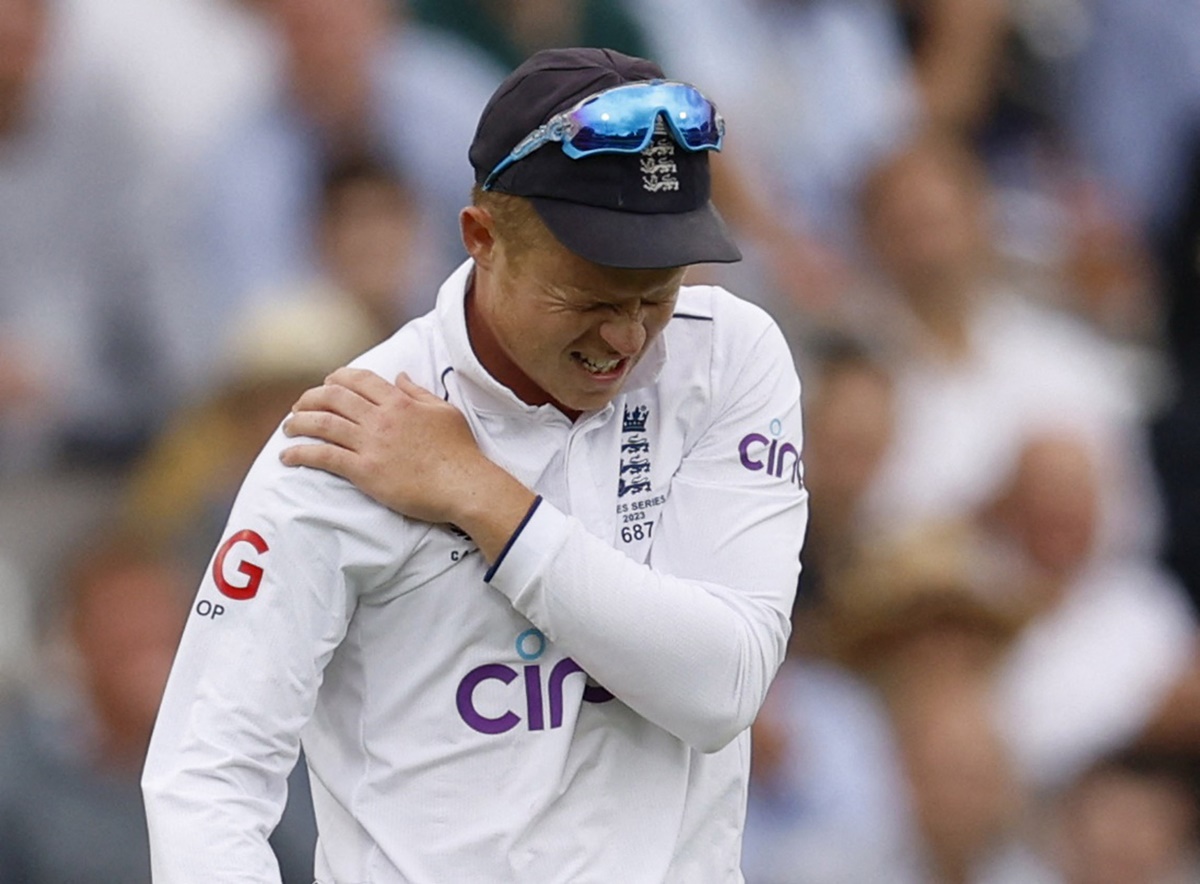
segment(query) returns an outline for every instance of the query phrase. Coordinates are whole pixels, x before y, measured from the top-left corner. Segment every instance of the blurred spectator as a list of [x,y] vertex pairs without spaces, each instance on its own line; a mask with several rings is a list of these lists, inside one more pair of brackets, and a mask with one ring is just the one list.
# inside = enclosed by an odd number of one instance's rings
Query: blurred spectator
[[924,525],[858,544],[848,562],[831,577],[819,612],[818,651],[869,680],[887,697],[903,695],[909,682],[919,683],[932,672],[943,670],[973,677],[992,674],[1007,648],[1029,620],[1030,612],[1020,582],[1027,576],[1013,569],[1011,561],[997,553],[974,526],[965,522]]
[[222,352],[223,375],[210,395],[179,409],[131,473],[120,517],[128,529],[202,567],[218,542],[238,487],[267,438],[289,411],[299,394],[379,340],[378,328],[357,303],[328,289],[317,289],[252,305],[236,318]]
[[149,861],[145,822],[137,786],[139,771],[185,615],[186,576],[168,563],[142,557],[136,547],[120,541],[85,552],[66,569],[61,627],[69,679],[64,686],[46,681],[13,710],[0,743],[0,881],[33,884],[79,880],[148,881]]
[[1189,775],[1174,759],[1136,753],[1127,753],[1101,760],[1076,780],[1057,804],[1052,824],[1055,851],[1065,884],[1186,884],[1200,880],[1200,844],[1197,840],[1197,799]]
[[329,168],[323,177],[318,213],[316,250],[320,264],[315,287],[329,287],[329,297],[348,300],[356,306],[374,329],[375,342],[385,339],[418,313],[416,305],[421,303],[415,269],[419,266],[419,211],[406,184],[386,167],[365,157],[348,159]]
[[897,368],[895,438],[865,505],[870,522],[882,531],[915,523],[969,518],[995,494],[1029,435],[1055,426],[1081,433],[1101,459],[1100,467],[1107,479],[1101,490],[1101,545],[1113,551],[1154,549],[1160,516],[1146,444],[1140,393],[1109,343],[1085,325],[1025,297],[1009,286],[996,259],[986,221],[987,181],[976,154],[949,135],[927,134],[874,169],[862,193],[863,224],[882,285],[877,301],[895,312],[885,327],[894,345]]
[[1086,443],[1076,435],[1062,433],[1038,436],[1027,442],[993,515],[992,523],[1021,559],[1037,614],[1017,639],[999,671],[998,685],[1002,727],[1025,781],[1043,791],[1060,789],[1101,757],[1133,742],[1163,714],[1174,690],[1195,665],[1196,629],[1183,589],[1149,558],[1115,557],[1097,546],[1098,503],[1103,475]]
[[190,385],[191,372],[202,362],[203,343],[194,337],[193,308],[165,235],[173,209],[144,173],[151,163],[125,97],[95,61],[77,28],[69,6],[59,0],[0,0],[0,476],[61,465],[108,466],[124,463],[156,427],[169,403]]
[[1082,50],[1090,28],[1090,13],[1085,4],[1070,0],[1030,3],[1019,0],[977,0],[971,4],[947,0],[893,0],[892,5],[901,23],[917,77],[922,105],[929,123],[968,139],[984,156],[997,183],[1003,186],[1016,179],[1035,180],[1044,170],[1038,164],[1054,161],[1054,154],[1072,152],[1066,126],[1070,70]]
[[38,617],[45,598],[51,597],[59,583],[64,549],[72,548],[112,516],[113,503],[124,482],[124,472],[71,470],[32,473],[0,483],[0,631],[2,635],[0,653],[0,682],[8,676],[19,686],[37,683],[44,675],[36,652]]
[[1179,215],[1188,170],[1190,142],[1200,124],[1200,6],[1191,0],[1166,0],[1148,5],[1127,0],[1093,0],[1086,4],[1088,35],[1074,69],[1069,105],[1075,140],[1079,143],[1089,166],[1114,188],[1123,214],[1152,239],[1157,239]]
[[893,697],[891,704],[900,748],[914,798],[916,819],[926,853],[926,881],[941,884],[1049,884],[1055,877],[1039,857],[1039,846],[1029,831],[1029,801],[998,729],[985,674],[968,675],[932,668],[923,679],[906,683],[903,695]]
[[102,4],[80,0],[58,0],[70,4],[70,12],[101,63],[119,79],[122,90],[131,96],[136,120],[177,187],[180,170],[193,171],[197,160],[211,151],[222,130],[264,97],[272,81],[273,56],[266,27],[252,9],[250,0],[107,0]]
[[[248,300],[317,274],[313,254],[323,170],[349,156],[371,155],[398,172],[411,187],[424,225],[417,255],[426,265],[421,280],[439,278],[463,256],[455,219],[468,198],[461,185],[468,170],[466,152],[478,114],[501,75],[475,50],[419,23],[402,20],[386,0],[263,0],[255,4],[279,41],[282,71],[267,100],[247,117],[232,125],[215,154],[197,177],[192,197],[200,208],[195,243],[217,324]],[[421,290],[432,304],[433,287],[420,286]]]
[[963,882],[1027,884],[1050,880],[1026,826],[1029,800],[999,730],[990,696],[994,667],[1029,615],[1013,592],[1014,574],[964,525],[919,530],[863,547],[851,565],[831,580],[824,609],[827,654],[868,679],[884,698],[912,803],[917,839],[910,861],[917,881],[956,884]]
[[890,443],[894,418],[892,380],[885,365],[863,344],[839,339],[824,343],[806,354],[810,361],[803,372],[805,380],[805,483],[809,490],[812,508],[803,551],[795,635],[806,635],[807,627],[803,611],[822,600],[824,581],[851,556],[863,530],[861,508],[863,497],[875,476]]
[[15,564],[0,553],[0,704],[10,690],[21,684],[37,670],[32,664],[34,627],[33,599],[26,576]]
[[979,0],[966,4],[948,0],[894,0],[893,6],[902,25],[913,62],[921,100],[930,124],[970,136],[980,130],[996,110],[997,98],[1002,86],[1000,71],[1009,39],[1014,30],[1010,0]]
[[511,70],[536,51],[557,46],[587,46],[613,49],[631,55],[648,58],[651,54],[639,23],[626,9],[626,0],[407,0],[416,16],[432,25],[454,32],[487,52],[496,64],[506,71]]
[[1077,108],[1074,87],[1097,26],[1096,4],[1065,0],[1026,3],[1021,0],[979,0],[970,4],[949,0],[893,0],[907,38],[928,122],[965,138],[981,153],[993,188],[995,244],[1010,262],[1024,272],[1027,291],[1081,314],[1113,336],[1142,345],[1155,334],[1158,317],[1151,266],[1142,229],[1134,221],[1114,184],[1088,158],[1090,154],[1071,118]]
[[[72,881],[149,882],[149,851],[139,781],[144,755],[185,617],[193,578],[176,560],[151,551],[139,538],[102,532],[68,555],[62,572],[61,605],[49,610],[52,645],[42,681],[0,712],[0,881],[4,884],[60,884]],[[311,823],[305,819],[306,790],[297,790],[296,803],[280,828],[276,845],[288,884],[307,884],[312,876]]]
[[[1117,205],[1109,187],[1093,174],[1079,167],[1079,175],[1052,193],[1060,216],[1057,232],[1030,220],[1010,222],[1010,228],[1022,224],[1025,243],[1016,243],[1010,232],[1008,254],[1016,259],[1033,258],[1026,266],[1034,270],[1032,281],[1036,283],[1037,263],[1042,263],[1041,290],[1047,299],[1078,314],[1101,332],[1127,349],[1129,355],[1140,363],[1148,398],[1162,398],[1162,360],[1158,350],[1162,345],[1164,310],[1161,282],[1149,241]],[[1032,244],[1038,236],[1051,243],[1050,248]]]
[[754,726],[752,770],[741,868],[748,884],[849,884],[853,882],[887,881],[891,884],[924,884],[915,867],[915,841],[908,793],[890,722],[878,696],[858,678],[838,666],[793,651],[783,665]]

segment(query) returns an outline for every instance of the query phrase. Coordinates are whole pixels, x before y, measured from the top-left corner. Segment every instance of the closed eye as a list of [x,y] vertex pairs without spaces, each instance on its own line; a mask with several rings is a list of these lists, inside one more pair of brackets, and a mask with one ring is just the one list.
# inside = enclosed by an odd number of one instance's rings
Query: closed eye
[[643,300],[639,302],[620,303],[608,302],[600,302],[594,303],[585,308],[588,312],[607,312],[617,315],[628,313],[647,312],[670,307],[673,302],[669,299],[661,300]]

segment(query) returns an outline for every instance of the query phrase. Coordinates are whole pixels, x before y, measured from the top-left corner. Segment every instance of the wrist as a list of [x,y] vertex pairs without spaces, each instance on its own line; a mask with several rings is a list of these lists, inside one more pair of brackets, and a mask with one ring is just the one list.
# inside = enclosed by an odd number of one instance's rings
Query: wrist
[[500,467],[492,465],[492,469],[481,475],[470,491],[459,498],[454,523],[471,537],[489,563],[493,563],[505,548],[509,540],[525,518],[536,498],[533,492]]

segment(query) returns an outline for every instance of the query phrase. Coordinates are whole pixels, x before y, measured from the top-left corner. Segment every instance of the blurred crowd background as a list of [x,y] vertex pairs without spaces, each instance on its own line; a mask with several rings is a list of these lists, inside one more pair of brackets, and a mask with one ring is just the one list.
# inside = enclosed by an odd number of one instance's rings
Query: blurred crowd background
[[[437,284],[463,257],[455,220],[472,181],[466,153],[477,116],[497,82],[531,51],[550,45],[602,45],[649,57],[708,92],[729,122],[725,152],[714,159],[716,201],[745,247],[742,265],[690,271],[771,309],[791,340],[805,387],[805,457],[812,512],[789,657],[756,725],[744,862],[748,884],[1174,884],[1199,881],[1200,682],[1195,603],[1200,599],[1200,4],[1193,0],[210,0],[0,0],[0,884],[130,883],[149,880],[138,772],[174,646],[244,470],[300,391],[433,304]],[[312,824],[301,771],[274,843],[287,883],[311,881]]]

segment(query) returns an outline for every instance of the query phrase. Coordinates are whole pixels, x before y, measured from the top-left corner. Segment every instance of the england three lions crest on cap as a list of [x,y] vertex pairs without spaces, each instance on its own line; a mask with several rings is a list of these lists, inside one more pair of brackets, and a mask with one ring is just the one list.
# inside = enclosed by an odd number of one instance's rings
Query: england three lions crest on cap
[[661,116],[655,123],[652,142],[640,154],[640,167],[643,189],[649,192],[668,191],[677,191],[681,185],[677,176],[676,147]]

